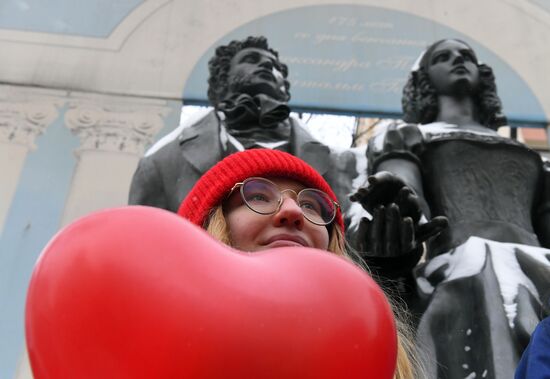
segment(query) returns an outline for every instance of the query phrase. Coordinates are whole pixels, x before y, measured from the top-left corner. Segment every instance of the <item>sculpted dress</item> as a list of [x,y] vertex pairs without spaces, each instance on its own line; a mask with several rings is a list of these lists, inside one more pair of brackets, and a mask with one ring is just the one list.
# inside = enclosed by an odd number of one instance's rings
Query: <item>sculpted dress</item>
[[449,219],[449,228],[428,243],[428,254],[425,262],[415,269],[416,284],[424,311],[418,324],[417,339],[428,358],[429,378],[511,378],[521,355],[535,326],[550,310],[550,250],[541,248],[533,224],[534,214],[548,210],[549,189],[545,183],[549,181],[549,170],[537,153],[520,143],[500,136],[489,129],[485,132],[469,132],[445,123],[434,123],[423,125],[404,125],[391,127],[388,131],[372,139],[369,145],[369,170],[374,173],[382,161],[389,159],[404,159],[416,163],[421,171],[424,195],[433,216],[443,215]]

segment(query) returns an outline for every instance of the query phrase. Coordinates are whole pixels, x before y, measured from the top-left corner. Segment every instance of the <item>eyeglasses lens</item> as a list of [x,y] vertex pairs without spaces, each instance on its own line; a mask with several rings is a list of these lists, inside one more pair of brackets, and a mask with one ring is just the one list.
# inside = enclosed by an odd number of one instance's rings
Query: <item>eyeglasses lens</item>
[[267,181],[256,179],[245,181],[241,189],[243,199],[252,210],[261,214],[268,214],[276,212],[279,203],[280,191],[271,183]]
[[300,192],[298,202],[305,216],[312,222],[320,224],[328,224],[333,220],[336,210],[333,202],[326,193],[313,189],[307,189]]

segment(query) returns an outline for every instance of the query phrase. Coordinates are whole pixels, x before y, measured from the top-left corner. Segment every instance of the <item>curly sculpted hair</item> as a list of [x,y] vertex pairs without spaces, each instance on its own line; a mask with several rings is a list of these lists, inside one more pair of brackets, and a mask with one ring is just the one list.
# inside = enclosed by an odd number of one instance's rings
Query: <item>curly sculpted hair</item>
[[[208,88],[208,98],[211,104],[216,107],[226,96],[229,90],[228,75],[230,68],[232,58],[240,51],[246,48],[256,48],[263,49],[271,53],[278,59],[278,52],[269,47],[267,39],[262,36],[250,36],[243,40],[233,40],[227,45],[223,45],[216,48],[215,54],[210,60],[208,64],[209,71]],[[288,76],[288,67],[279,61],[276,68],[282,73],[285,79],[285,87],[288,94],[290,84],[286,79]]]
[[[428,48],[420,59],[419,68],[410,73],[408,80],[403,89],[402,103],[403,113],[403,118],[404,122],[425,124],[434,122],[439,112],[438,101],[438,95],[429,78],[427,70],[433,52],[436,47],[449,39],[444,39],[434,43]],[[480,123],[492,129],[496,129],[500,126],[507,125],[507,120],[502,111],[502,104],[498,96],[493,71],[488,65],[478,62],[477,57],[475,60],[479,70],[479,86],[476,93],[473,95],[475,104],[478,105],[478,115]],[[466,42],[456,39],[453,40],[467,46],[473,53],[473,49]]]

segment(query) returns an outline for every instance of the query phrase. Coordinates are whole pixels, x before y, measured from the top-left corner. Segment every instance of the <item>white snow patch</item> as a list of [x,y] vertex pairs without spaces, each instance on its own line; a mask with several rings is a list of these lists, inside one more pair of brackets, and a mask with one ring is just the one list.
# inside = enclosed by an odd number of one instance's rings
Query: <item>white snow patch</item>
[[[367,185],[367,162],[366,151],[367,145],[347,149],[345,150],[355,154],[357,177],[352,180],[352,190],[347,196],[352,195],[359,188]],[[367,217],[370,221],[373,217],[357,202],[352,202],[347,210],[346,209],[345,215],[350,218],[350,223],[349,228],[354,231],[358,230],[359,223],[362,218]],[[335,148],[331,150],[338,152]]]
[[149,148],[145,154],[145,156],[149,156],[153,154],[167,144],[177,138],[184,128],[186,128],[192,125],[207,115],[214,108],[210,107],[188,107],[190,108],[194,108],[189,111],[190,115],[184,119],[184,115],[182,112],[182,119],[179,126],[171,132],[160,139],[152,146]]
[[[484,239],[479,237],[470,237],[464,244],[456,248],[453,254],[449,253],[443,254],[434,258],[426,265],[426,277],[444,264],[450,265],[445,271],[446,281],[472,276],[478,274],[485,264],[485,255],[486,247],[489,246],[491,260],[501,292],[504,307],[510,326],[513,327],[515,318],[517,314],[517,305],[515,301],[520,284],[525,286],[537,299],[539,295],[532,281],[523,273],[515,256],[515,249],[518,248],[543,265],[550,266],[550,262],[544,256],[549,253],[548,249],[511,243],[502,243]],[[418,281],[418,285],[426,288],[426,283]]]

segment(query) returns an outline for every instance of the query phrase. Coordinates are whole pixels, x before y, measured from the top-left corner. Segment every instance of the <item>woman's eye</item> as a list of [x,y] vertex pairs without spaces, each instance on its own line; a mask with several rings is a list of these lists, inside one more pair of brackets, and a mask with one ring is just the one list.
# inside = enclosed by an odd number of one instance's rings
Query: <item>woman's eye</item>
[[320,207],[316,204],[312,202],[302,202],[301,204],[300,202],[300,207],[304,210],[312,211],[313,212],[320,213]]
[[254,194],[249,197],[249,201],[267,202],[270,201],[269,197],[263,194],[261,194],[257,193],[259,194]]

